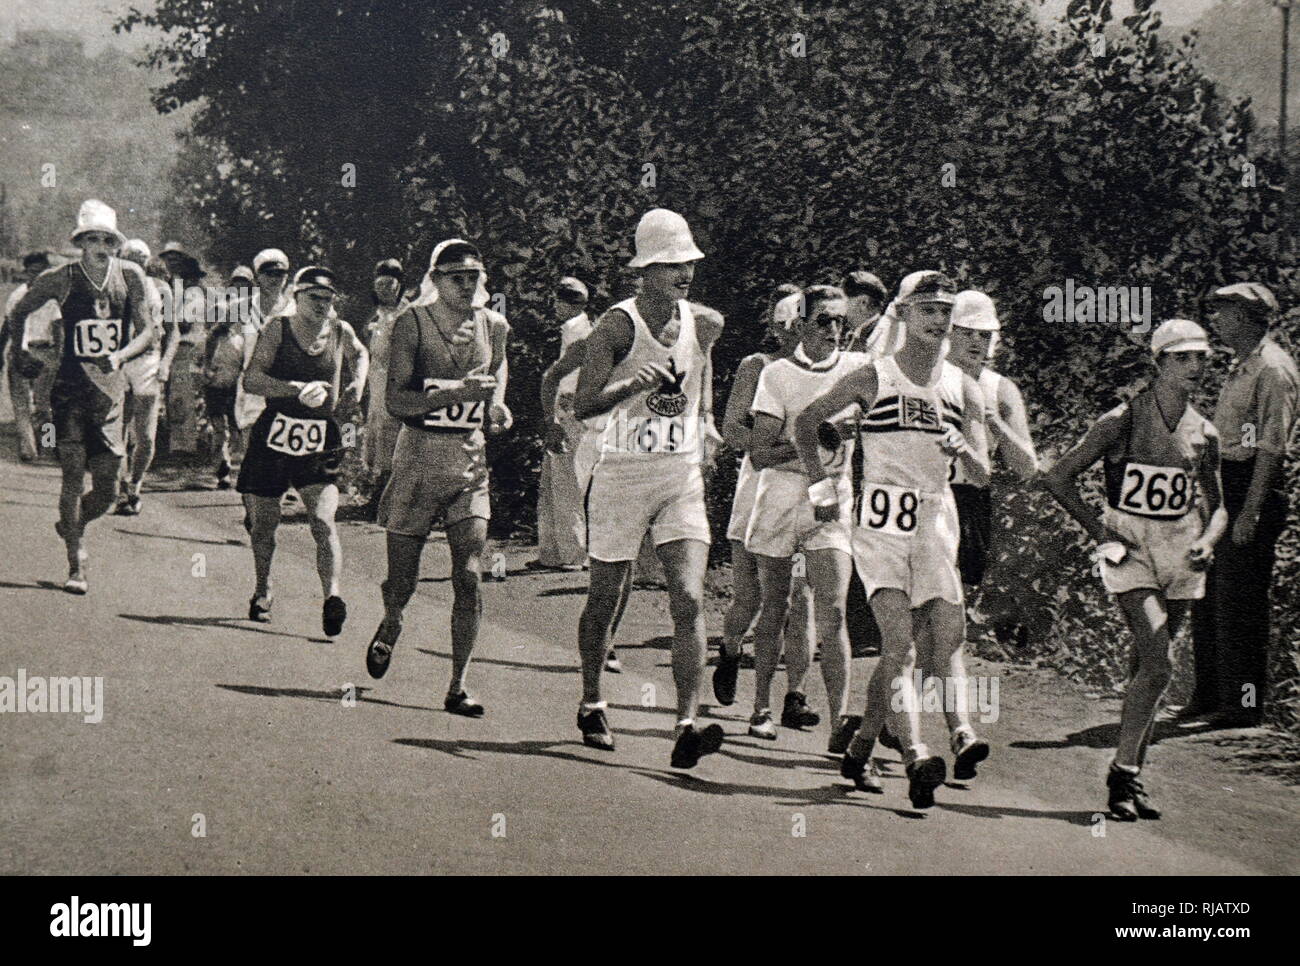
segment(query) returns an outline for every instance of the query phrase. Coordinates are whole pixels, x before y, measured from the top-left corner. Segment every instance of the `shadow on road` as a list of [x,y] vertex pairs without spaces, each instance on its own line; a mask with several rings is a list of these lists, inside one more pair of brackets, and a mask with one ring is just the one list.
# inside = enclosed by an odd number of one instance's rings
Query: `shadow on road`
[[62,586],[56,583],[45,580],[39,580],[34,583],[28,584],[15,583],[6,581],[0,581],[0,588],[7,589],[39,589],[55,591],[61,593],[65,592]]
[[586,595],[588,592],[588,587],[584,586],[577,586],[573,587],[563,587],[550,589],[539,592],[536,596],[540,598],[545,597],[570,596]]
[[230,538],[222,540],[164,534],[150,533],[125,529],[117,526],[116,531],[125,535],[182,542],[221,546],[243,546],[242,541],[236,538]]
[[[237,685],[216,683],[216,687],[236,693],[259,696],[300,698],[327,702],[337,704],[343,700],[345,692],[342,688],[325,691],[295,688],[279,688],[249,685]],[[435,708],[405,704],[366,695],[372,689],[367,687],[354,687],[354,694],[357,702],[362,703],[383,705],[391,707],[432,712]]]
[[[525,662],[511,661],[480,656],[476,655],[473,659],[475,664],[484,664],[504,667],[521,670],[533,670],[549,673],[577,674],[580,670],[578,664],[566,665],[537,664]],[[416,648],[417,652],[436,657],[451,660],[452,654],[421,648]]]
[[1101,808],[1081,811],[1069,810],[1038,810],[1006,806],[978,805],[961,804],[939,799],[934,807],[973,817],[989,819],[1024,818],[1056,820],[1079,826],[1090,826],[1094,824],[1094,816],[1105,811]]
[[585,747],[578,741],[537,741],[495,742],[464,740],[444,740],[420,738],[396,738],[393,743],[406,746],[441,752],[454,757],[470,760],[478,760],[472,752],[546,757],[587,764],[630,770],[636,770],[633,766],[616,761],[582,755],[558,749]]
[[692,774],[637,768],[635,773],[685,791],[718,796],[745,795],[776,800],[775,804],[789,807],[818,805],[855,807],[890,812],[900,817],[914,820],[922,818],[922,814],[911,809],[871,804],[867,797],[854,796],[854,790],[846,785],[837,784],[804,789],[796,789],[740,783],[711,781]]
[[116,616],[130,620],[157,625],[174,626],[210,627],[237,630],[252,633],[312,641],[327,641],[323,638],[317,639],[304,635],[272,630],[253,625],[239,618],[231,616],[205,617],[193,617],[177,615],[143,615],[122,613]]
[[[1040,750],[1063,749],[1073,747],[1086,747],[1096,749],[1115,749],[1119,735],[1119,722],[1115,721],[1070,733],[1060,740],[1021,740],[1010,742],[1009,747],[1030,750]],[[1157,721],[1149,744],[1153,745],[1165,739],[1190,736],[1213,730],[1214,726],[1206,723],[1191,727],[1181,727],[1172,721]]]

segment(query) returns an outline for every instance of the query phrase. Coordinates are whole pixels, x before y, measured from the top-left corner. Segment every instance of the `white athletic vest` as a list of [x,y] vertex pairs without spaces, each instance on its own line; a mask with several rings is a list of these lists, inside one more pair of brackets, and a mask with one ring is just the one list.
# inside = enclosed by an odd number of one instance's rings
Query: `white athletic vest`
[[[762,370],[750,412],[756,414],[763,413],[783,421],[782,441],[793,442],[794,422],[813,400],[827,391],[853,370],[871,362],[874,356],[865,352],[838,352],[818,365],[810,366],[789,358],[773,361]],[[847,475],[851,470],[853,440],[846,440],[832,449],[821,445],[819,450],[823,465],[830,475]],[[768,469],[804,473],[802,462],[797,459]],[[850,407],[827,421],[835,425],[853,417],[855,407]]]
[[957,366],[944,360],[940,364],[936,381],[930,386],[919,386],[903,375],[893,355],[872,361],[880,383],[876,399],[861,424],[864,487],[867,482],[914,489],[938,494],[947,488],[951,460],[938,445],[946,424],[961,430],[964,410],[963,373]]
[[676,307],[682,324],[673,346],[664,346],[649,331],[632,298],[616,304],[632,321],[634,332],[633,343],[626,356],[613,367],[609,379],[611,383],[631,376],[644,365],[654,362],[673,373],[673,380],[652,389],[640,392],[619,403],[608,415],[601,433],[600,462],[616,462],[670,457],[694,463],[700,461],[699,412],[703,372],[707,358],[699,346],[694,319],[687,301],[679,300]]
[[[998,390],[1003,376],[986,367],[981,370],[978,382],[984,401],[985,427],[991,427],[993,418],[998,414]],[[950,472],[950,484],[973,485],[966,476],[961,460],[952,460]],[[986,434],[990,467],[998,445],[998,438],[990,428]]]

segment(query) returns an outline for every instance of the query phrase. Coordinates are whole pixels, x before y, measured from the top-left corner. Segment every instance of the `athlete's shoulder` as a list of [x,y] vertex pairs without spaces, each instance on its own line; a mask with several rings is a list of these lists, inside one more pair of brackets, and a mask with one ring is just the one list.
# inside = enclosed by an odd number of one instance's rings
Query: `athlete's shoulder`
[[147,284],[146,280],[147,276],[143,268],[129,259],[118,258],[114,260],[126,279],[135,281],[142,287]]
[[592,336],[598,335],[618,347],[626,348],[631,346],[634,336],[634,324],[631,315],[618,304],[608,308],[598,319],[592,331]]
[[696,324],[697,340],[704,346],[710,345],[716,341],[721,334],[725,326],[725,318],[720,312],[710,307],[698,303],[688,302],[691,312]]
[[481,309],[491,330],[503,329],[509,330],[510,326],[504,314],[490,308],[485,307]]

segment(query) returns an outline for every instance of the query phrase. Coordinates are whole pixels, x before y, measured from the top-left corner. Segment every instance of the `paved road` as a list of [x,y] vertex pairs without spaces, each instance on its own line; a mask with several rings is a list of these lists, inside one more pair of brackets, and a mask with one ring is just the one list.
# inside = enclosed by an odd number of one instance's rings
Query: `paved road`
[[[741,675],[741,704],[713,712],[734,739],[688,775],[670,770],[672,695],[662,594],[637,593],[622,638],[626,674],[610,677],[611,718],[619,746],[613,756],[582,747],[573,720],[578,690],[574,633],[583,575],[519,573],[525,554],[506,549],[511,578],[486,586],[486,622],[471,685],[490,713],[476,722],[440,711],[448,669],[446,547],[434,544],[393,668],[382,683],[367,679],[361,654],[380,613],[382,534],[370,524],[344,525],[350,625],[333,643],[319,636],[319,595],[308,528],[299,522],[281,530],[274,624],[241,621],[252,582],[235,494],[192,490],[148,493],[143,516],[101,520],[89,533],[91,594],[81,599],[62,593],[63,553],[52,532],[57,476],[54,466],[19,466],[6,448],[0,464],[0,674],[103,676],[104,720],[92,725],[71,714],[4,714],[0,729],[0,873],[350,873],[511,872],[712,873],[1294,873],[1300,865],[1295,790],[1230,768],[1209,736],[1166,738],[1153,750],[1152,783],[1168,813],[1160,823],[1094,825],[1116,712],[1114,702],[1092,702],[1043,672],[979,665],[1001,682],[1001,718],[986,730],[996,752],[971,786],[939,789],[939,806],[924,814],[908,809],[901,766],[890,753],[884,797],[853,793],[824,752],[825,729],[768,744],[744,736],[743,703],[752,690],[751,671]],[[854,692],[860,695],[870,661],[858,660]],[[941,743],[937,714],[925,727]]]

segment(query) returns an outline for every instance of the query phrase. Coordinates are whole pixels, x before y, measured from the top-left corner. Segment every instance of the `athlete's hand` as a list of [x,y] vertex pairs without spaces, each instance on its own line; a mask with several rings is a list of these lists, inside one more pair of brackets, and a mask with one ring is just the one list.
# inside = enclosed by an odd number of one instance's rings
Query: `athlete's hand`
[[1259,516],[1258,511],[1252,512],[1247,509],[1243,509],[1233,526],[1231,536],[1233,544],[1237,546],[1245,546],[1254,541],[1258,524]]
[[489,401],[497,389],[497,381],[494,375],[487,373],[471,373],[462,380],[458,391],[462,401]]
[[470,317],[463,321],[457,330],[452,336],[451,341],[453,345],[464,345],[474,340],[476,327],[474,318]]
[[1098,542],[1099,544],[1109,542],[1115,542],[1121,544],[1129,551],[1135,552],[1141,549],[1139,544],[1121,534],[1113,528],[1105,525],[1103,528],[1104,535],[1104,539]]
[[490,405],[489,414],[490,423],[489,432],[494,435],[507,431],[513,426],[513,415],[509,408],[503,403],[498,403]]
[[946,424],[939,442],[941,449],[948,457],[956,457],[966,452],[971,452],[962,432],[949,424]]
[[344,389],[344,397],[359,405],[365,390],[365,382],[353,381]]
[[1187,553],[1189,565],[1195,571],[1207,570],[1213,559],[1213,547],[1207,540],[1199,539],[1192,544]]
[[298,394],[299,401],[311,408],[318,408],[327,402],[329,395],[329,385],[322,381],[313,381],[305,384]]
[[637,370],[629,379],[630,387],[635,391],[659,386],[666,382],[671,383],[674,378],[667,368],[656,363],[648,363]]
[[558,455],[568,454],[569,449],[567,437],[562,426],[557,422],[552,422],[548,428],[544,440],[544,445],[547,452]]
[[121,368],[122,363],[121,358],[116,352],[112,352],[105,356],[99,358],[99,365],[102,371],[106,373],[111,373],[116,371]]

